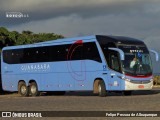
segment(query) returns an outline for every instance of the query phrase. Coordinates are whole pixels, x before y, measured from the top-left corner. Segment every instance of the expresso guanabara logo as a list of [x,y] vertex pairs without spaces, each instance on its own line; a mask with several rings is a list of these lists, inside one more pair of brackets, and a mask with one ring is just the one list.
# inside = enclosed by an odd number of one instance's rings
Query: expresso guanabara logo
[[48,64],[32,64],[30,65],[22,65],[21,68],[22,71],[29,71],[27,72],[34,71],[46,71],[50,70],[50,65]]

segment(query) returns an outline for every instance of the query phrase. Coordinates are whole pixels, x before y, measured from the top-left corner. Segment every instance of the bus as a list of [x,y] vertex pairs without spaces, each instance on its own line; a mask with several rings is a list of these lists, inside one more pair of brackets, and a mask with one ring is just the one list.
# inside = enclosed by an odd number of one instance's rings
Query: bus
[[134,90],[151,90],[153,85],[152,65],[151,61],[150,52],[155,53],[156,59],[158,62],[158,53],[153,50],[149,50],[143,41],[128,37],[107,35],[95,35],[91,36],[72,38],[68,38],[37,43],[25,45],[13,46],[7,46],[2,49],[1,60],[2,87],[4,91],[8,91],[17,92],[22,96],[38,96],[40,92],[44,92],[53,94],[64,95],[66,91],[92,91],[96,94],[102,97],[106,96],[107,92],[113,91],[114,92],[122,92],[126,95],[130,95]]

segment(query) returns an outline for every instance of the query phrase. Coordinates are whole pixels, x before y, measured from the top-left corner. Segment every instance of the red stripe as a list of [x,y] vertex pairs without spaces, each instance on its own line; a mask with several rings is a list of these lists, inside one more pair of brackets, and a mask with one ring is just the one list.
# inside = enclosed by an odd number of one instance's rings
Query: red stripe
[[124,75],[135,78],[148,78],[152,77],[152,75],[146,76],[133,76],[126,74]]

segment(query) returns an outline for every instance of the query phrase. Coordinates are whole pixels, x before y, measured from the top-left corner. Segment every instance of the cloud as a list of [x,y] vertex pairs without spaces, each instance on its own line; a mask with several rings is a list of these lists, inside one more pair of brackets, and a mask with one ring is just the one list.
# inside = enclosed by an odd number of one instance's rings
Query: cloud
[[62,34],[67,37],[83,35],[102,34],[112,34],[130,36],[137,37],[141,39],[145,39],[147,40],[152,36],[159,36],[160,26],[159,22],[160,18],[154,19],[153,18],[149,16],[133,15],[123,15],[125,14],[116,15],[112,14],[108,15],[104,15],[92,17],[84,18],[76,14],[72,14],[72,15],[53,18],[45,20],[34,21],[16,26],[10,27],[11,30],[16,30],[21,31],[26,29],[31,30],[35,32],[55,32],[59,34]]
[[[20,24],[27,23],[31,21],[35,21],[44,20],[61,17],[73,15],[77,15],[84,18],[97,17],[95,16],[117,15],[122,14],[126,15],[135,14],[133,15],[139,14],[143,15],[144,13],[151,12],[153,13],[159,10],[159,6],[156,4],[157,0],[152,0],[152,2],[149,0],[118,0],[120,1],[114,0],[78,0],[44,0],[29,0],[25,1],[19,0],[14,0],[14,2],[11,0],[2,0],[0,5],[0,9],[1,13],[0,14],[0,18],[2,19],[0,25],[15,25]],[[5,13],[10,11],[15,12],[20,12],[29,14],[29,18],[19,19],[8,19],[5,17]],[[150,9],[147,8],[148,11],[146,11],[146,7],[148,7],[151,3],[155,3],[151,6],[153,6],[154,10],[149,7]]]
[[[120,1],[114,0],[80,0],[82,1],[74,0],[29,0],[25,1],[19,0],[14,0],[14,2],[11,0],[0,0],[0,10],[3,12],[0,12],[0,26],[4,26],[8,27],[13,30],[13,29],[21,31],[26,29],[31,30],[35,32],[51,32],[51,31],[62,34],[68,37],[71,36],[83,35],[94,34],[114,34],[131,36],[149,40],[148,38],[154,37],[158,38],[159,36],[160,26],[159,22],[160,18],[160,14],[158,14],[160,11],[160,0],[118,0]],[[29,18],[15,19],[9,19],[5,17],[5,11],[18,11],[23,12],[29,14]]]

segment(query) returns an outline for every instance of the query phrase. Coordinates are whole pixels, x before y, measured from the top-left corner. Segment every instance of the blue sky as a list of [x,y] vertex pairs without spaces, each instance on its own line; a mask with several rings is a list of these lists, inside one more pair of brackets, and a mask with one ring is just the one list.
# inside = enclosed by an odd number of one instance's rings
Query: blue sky
[[[32,31],[36,33],[43,32],[51,32],[64,35],[66,37],[70,37],[90,35],[96,34],[113,35],[127,36],[132,37],[143,40],[149,48],[157,50],[160,54],[159,42],[160,36],[160,0],[24,0],[26,1],[20,0],[0,0],[0,26],[4,26],[11,30],[15,30],[20,32],[24,30],[28,30]],[[7,18],[6,15],[7,12],[20,12],[29,16],[25,18]],[[159,66],[160,68],[160,62],[156,63],[154,60],[154,64],[156,71],[160,71]]]

